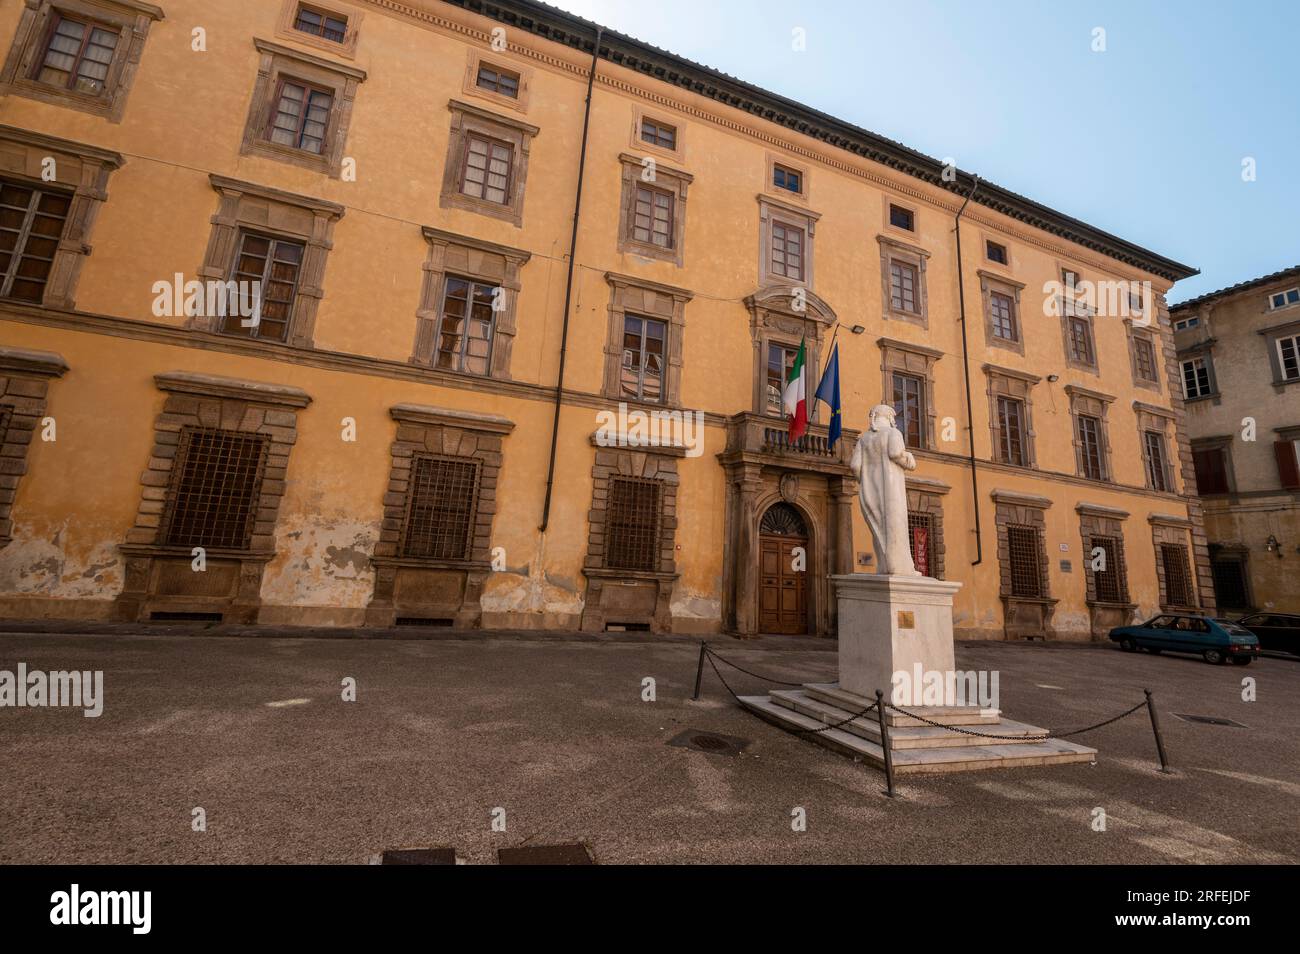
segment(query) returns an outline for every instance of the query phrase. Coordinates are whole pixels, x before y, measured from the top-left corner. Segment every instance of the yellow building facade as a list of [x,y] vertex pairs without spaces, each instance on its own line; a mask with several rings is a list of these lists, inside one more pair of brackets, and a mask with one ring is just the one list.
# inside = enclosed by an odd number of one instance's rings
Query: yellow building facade
[[[431,0],[163,0],[29,0],[0,8],[0,146],[5,284],[0,290],[0,406],[6,430],[0,482],[0,612],[11,618],[210,619],[281,624],[835,633],[831,574],[874,569],[847,460],[870,406],[892,403],[919,464],[908,485],[914,553],[924,572],[963,582],[954,607],[958,636],[1092,638],[1135,615],[1214,604],[1205,539],[1195,498],[1165,292],[1191,269],[864,131],[612,32],[527,1],[480,6]],[[827,405],[816,405],[808,436],[790,443],[776,393],[802,341],[812,389],[837,348],[845,435],[830,447]]]

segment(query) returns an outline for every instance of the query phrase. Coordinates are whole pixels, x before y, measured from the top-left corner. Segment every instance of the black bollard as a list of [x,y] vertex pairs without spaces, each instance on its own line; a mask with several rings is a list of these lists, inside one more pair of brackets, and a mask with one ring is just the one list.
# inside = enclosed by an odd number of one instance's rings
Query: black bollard
[[1161,767],[1160,771],[1165,774],[1171,774],[1158,720],[1157,712],[1155,707],[1151,690],[1144,689],[1148,709],[1154,734]]
[[698,701],[700,697],[703,669],[706,660],[707,644],[705,641],[701,641],[693,698],[694,701]]
[[891,798],[895,797],[892,759],[882,691],[876,690],[876,704],[881,736],[881,744],[884,758],[887,787],[886,795]]

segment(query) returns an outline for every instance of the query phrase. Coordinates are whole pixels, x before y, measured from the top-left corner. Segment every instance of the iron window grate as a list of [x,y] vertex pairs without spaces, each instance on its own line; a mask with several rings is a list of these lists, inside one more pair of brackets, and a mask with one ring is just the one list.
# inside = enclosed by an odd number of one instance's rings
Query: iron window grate
[[267,453],[267,439],[258,435],[208,428],[183,428],[179,454],[174,462],[167,503],[164,539],[170,545],[244,550],[249,548],[259,503]]
[[1216,558],[1212,563],[1213,583],[1217,602],[1220,608],[1228,607],[1242,609],[1250,608],[1246,574],[1245,560],[1237,558]]
[[611,568],[650,571],[658,570],[662,508],[662,482],[648,478],[616,477],[610,480],[606,532],[606,564]]
[[[1106,536],[1093,536],[1090,541],[1092,550],[1102,550],[1103,568],[1092,571],[1095,598],[1102,602],[1126,602],[1128,597],[1122,544],[1117,538]],[[1093,566],[1094,553],[1090,552],[1086,557],[1089,567]]]
[[1184,606],[1192,606],[1195,602],[1191,579],[1186,546],[1166,543],[1160,545],[1161,562],[1164,571],[1166,598],[1169,605]]
[[932,514],[908,511],[908,531],[911,553],[915,568],[924,576],[932,576],[933,556],[933,521]]
[[473,460],[419,456],[413,460],[408,495],[408,503],[403,535],[402,554],[407,557],[452,560],[469,559],[471,532],[475,517],[480,463]]
[[1039,531],[1033,526],[1011,525],[1007,527],[1007,537],[1010,567],[1011,585],[1011,595],[1016,597],[1031,598],[1041,598],[1043,594],[1039,545]]

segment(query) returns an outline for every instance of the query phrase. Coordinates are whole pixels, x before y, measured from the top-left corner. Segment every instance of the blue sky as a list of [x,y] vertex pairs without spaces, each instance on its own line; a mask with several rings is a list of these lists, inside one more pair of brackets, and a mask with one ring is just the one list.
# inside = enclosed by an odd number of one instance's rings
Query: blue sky
[[[551,0],[559,7],[850,121],[937,158],[954,157],[959,167],[1202,271],[1174,287],[1170,303],[1299,263],[1300,255],[1300,4],[1287,0],[1272,2],[1104,2],[877,0]],[[807,49],[796,53],[790,39],[794,27],[804,28]],[[1256,181],[1242,181],[1243,159],[1254,158]],[[1105,29],[1105,52],[1092,51],[1096,27]]]

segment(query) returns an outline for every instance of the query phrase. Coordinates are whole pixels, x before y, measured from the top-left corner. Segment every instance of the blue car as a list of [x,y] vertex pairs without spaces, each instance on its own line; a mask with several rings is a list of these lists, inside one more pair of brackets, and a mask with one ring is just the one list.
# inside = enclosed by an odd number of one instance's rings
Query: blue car
[[1115,628],[1108,636],[1125,651],[1133,652],[1141,648],[1155,654],[1166,651],[1200,654],[1209,664],[1220,664],[1230,659],[1235,665],[1248,665],[1259,653],[1259,639],[1248,630],[1233,621],[1194,615],[1164,614],[1141,624]]

